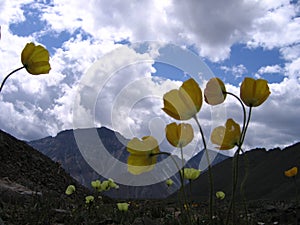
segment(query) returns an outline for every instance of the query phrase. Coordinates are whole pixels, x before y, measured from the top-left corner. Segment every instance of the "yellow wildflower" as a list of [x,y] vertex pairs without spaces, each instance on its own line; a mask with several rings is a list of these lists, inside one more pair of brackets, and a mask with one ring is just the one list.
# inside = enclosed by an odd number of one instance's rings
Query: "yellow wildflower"
[[199,111],[202,105],[202,92],[199,86],[195,80],[191,78],[183,83],[181,87],[178,89],[174,89],[166,93],[163,97],[164,102],[164,106],[163,111],[173,118],[179,120],[187,120],[191,118],[196,115]]
[[49,73],[50,69],[51,69],[49,61],[49,54],[48,50],[43,47],[44,46],[38,45],[37,46],[32,42],[27,44],[26,45],[21,54],[21,61],[23,65],[28,72],[29,73],[33,75],[45,74]]
[[242,83],[240,89],[240,96],[242,100],[245,104],[246,105],[250,107],[256,107],[260,105],[267,99],[271,92],[269,90],[268,84],[266,80],[262,79],[260,79],[256,80],[252,78],[246,77]]
[[190,143],[193,139],[194,135],[192,126],[190,124],[182,123],[177,125],[174,121],[174,123],[168,124],[166,127],[166,136],[169,143],[175,147],[179,147],[181,148],[185,146]]
[[157,156],[156,154],[160,152],[157,140],[154,137],[150,136],[146,136],[141,139],[140,141],[138,138],[134,138],[128,142],[127,146],[127,150],[130,154],[127,160],[128,167],[128,171],[133,174],[136,175],[152,170],[157,161]]

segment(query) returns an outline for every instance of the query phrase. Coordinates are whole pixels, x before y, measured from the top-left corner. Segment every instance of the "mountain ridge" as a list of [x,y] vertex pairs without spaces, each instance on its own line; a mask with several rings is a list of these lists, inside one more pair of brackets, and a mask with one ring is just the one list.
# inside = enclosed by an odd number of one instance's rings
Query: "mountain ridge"
[[[120,135],[120,134],[105,127],[101,127],[88,129],[90,128],[63,131],[58,133],[55,137],[49,137],[29,142],[27,143],[52,159],[52,160],[60,162],[65,169],[76,179],[82,184],[89,188],[92,180],[100,179],[101,180],[106,179],[98,174],[85,160],[80,151],[75,139],[74,132],[77,132],[76,135],[83,135],[82,140],[86,140],[87,144],[93,146],[93,144],[88,131],[95,133],[95,129],[97,131],[102,147],[107,151],[115,158],[126,164],[129,154],[126,149],[127,142],[129,141]],[[174,184],[172,188],[166,189],[166,185],[164,181],[156,184],[144,186],[134,186],[120,185],[120,189],[117,191],[113,190],[106,193],[109,197],[118,198],[164,198],[174,192],[179,188],[180,182],[178,172],[177,175],[173,176]],[[203,157],[204,151],[202,151],[190,159],[185,166],[189,167],[198,168],[200,160]],[[228,157],[218,154],[213,162],[214,165]],[[167,156],[159,156],[158,161],[164,160]],[[179,157],[175,156],[175,160],[180,161]],[[101,148],[98,145],[93,148]]]

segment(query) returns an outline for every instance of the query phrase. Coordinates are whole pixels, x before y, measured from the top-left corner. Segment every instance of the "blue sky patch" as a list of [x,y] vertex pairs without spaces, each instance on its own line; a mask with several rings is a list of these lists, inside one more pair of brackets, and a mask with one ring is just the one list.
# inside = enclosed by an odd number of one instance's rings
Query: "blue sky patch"
[[[282,58],[278,49],[267,50],[260,47],[252,49],[247,48],[247,46],[242,44],[237,44],[231,47],[231,53],[230,57],[222,62],[218,63],[214,63],[208,60],[205,60],[206,63],[213,72],[215,76],[220,77],[225,81],[237,86],[246,76],[254,77],[258,72],[258,70],[262,67],[278,65],[283,68],[285,62]],[[284,74],[278,73],[273,73],[271,74],[260,74],[261,77],[268,80],[270,84],[271,83],[277,83],[282,81],[284,77]]]
[[41,11],[37,8],[31,6],[31,4],[26,4],[21,7],[21,8],[24,12],[24,14],[25,20],[19,23],[9,24],[9,28],[13,34],[24,37],[29,36],[30,36],[34,33],[44,30],[47,24],[46,21],[42,21],[41,18]]

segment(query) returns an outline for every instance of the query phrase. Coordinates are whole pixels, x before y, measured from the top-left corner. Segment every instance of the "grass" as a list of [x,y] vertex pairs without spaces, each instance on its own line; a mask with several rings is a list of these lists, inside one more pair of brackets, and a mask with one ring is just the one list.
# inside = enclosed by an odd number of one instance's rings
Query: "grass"
[[[23,196],[24,198],[16,201],[15,195],[0,201],[1,208],[0,215],[5,225],[15,224],[22,225],[30,225],[39,224],[44,225],[57,224],[74,224],[91,225],[108,224],[115,225],[119,224],[128,225],[132,224],[183,225],[187,223],[187,217],[186,213],[182,211],[176,202],[169,200],[141,200],[127,201],[130,205],[128,211],[124,212],[119,211],[116,205],[117,202],[124,202],[124,200],[118,200],[102,199],[102,197],[95,197],[95,200],[90,204],[85,203],[85,196],[76,196],[76,194],[69,196],[48,193],[42,196],[38,195],[30,196]],[[295,224],[295,202],[278,201],[274,202],[266,201],[254,201],[249,203],[249,213],[247,217],[244,213],[242,204],[237,203],[236,223],[241,225],[246,224],[246,217],[248,218],[248,224],[286,224]],[[208,225],[209,221],[208,203],[202,202],[195,202],[191,204],[191,213],[193,220],[193,224],[197,225],[201,224]],[[224,224],[228,205],[228,200],[218,202],[215,209],[216,213],[213,218],[213,224],[218,225]]]

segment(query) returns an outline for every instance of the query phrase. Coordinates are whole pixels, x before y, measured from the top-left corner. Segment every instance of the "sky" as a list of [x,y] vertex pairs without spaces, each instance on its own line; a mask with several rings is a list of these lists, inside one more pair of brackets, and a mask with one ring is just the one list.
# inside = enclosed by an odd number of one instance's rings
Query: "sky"
[[[162,142],[164,138],[164,128],[167,123],[176,122],[162,111],[164,93],[181,85],[183,81],[191,77],[195,78],[203,90],[208,79],[214,76],[221,78],[229,91],[239,95],[239,86],[245,77],[267,79],[272,94],[263,105],[254,109],[245,141],[245,149],[264,147],[268,149],[287,146],[300,141],[300,94],[300,2],[284,0],[209,0],[197,1],[147,0],[143,1],[95,0],[86,1],[76,0],[0,0],[0,15],[1,35],[0,46],[1,64],[1,81],[11,71],[21,66],[20,55],[26,43],[31,42],[45,46],[50,52],[51,70],[49,74],[36,76],[30,75],[24,70],[17,72],[8,79],[0,95],[0,129],[20,139],[28,141],[55,135],[62,130],[89,127],[105,126],[118,132],[127,138],[146,136],[152,134]],[[208,142],[211,131],[216,126],[224,125],[228,117],[242,123],[241,107],[235,99],[228,97],[222,106],[212,107],[204,103],[197,116],[202,126]],[[196,131],[195,143],[200,134]]]

